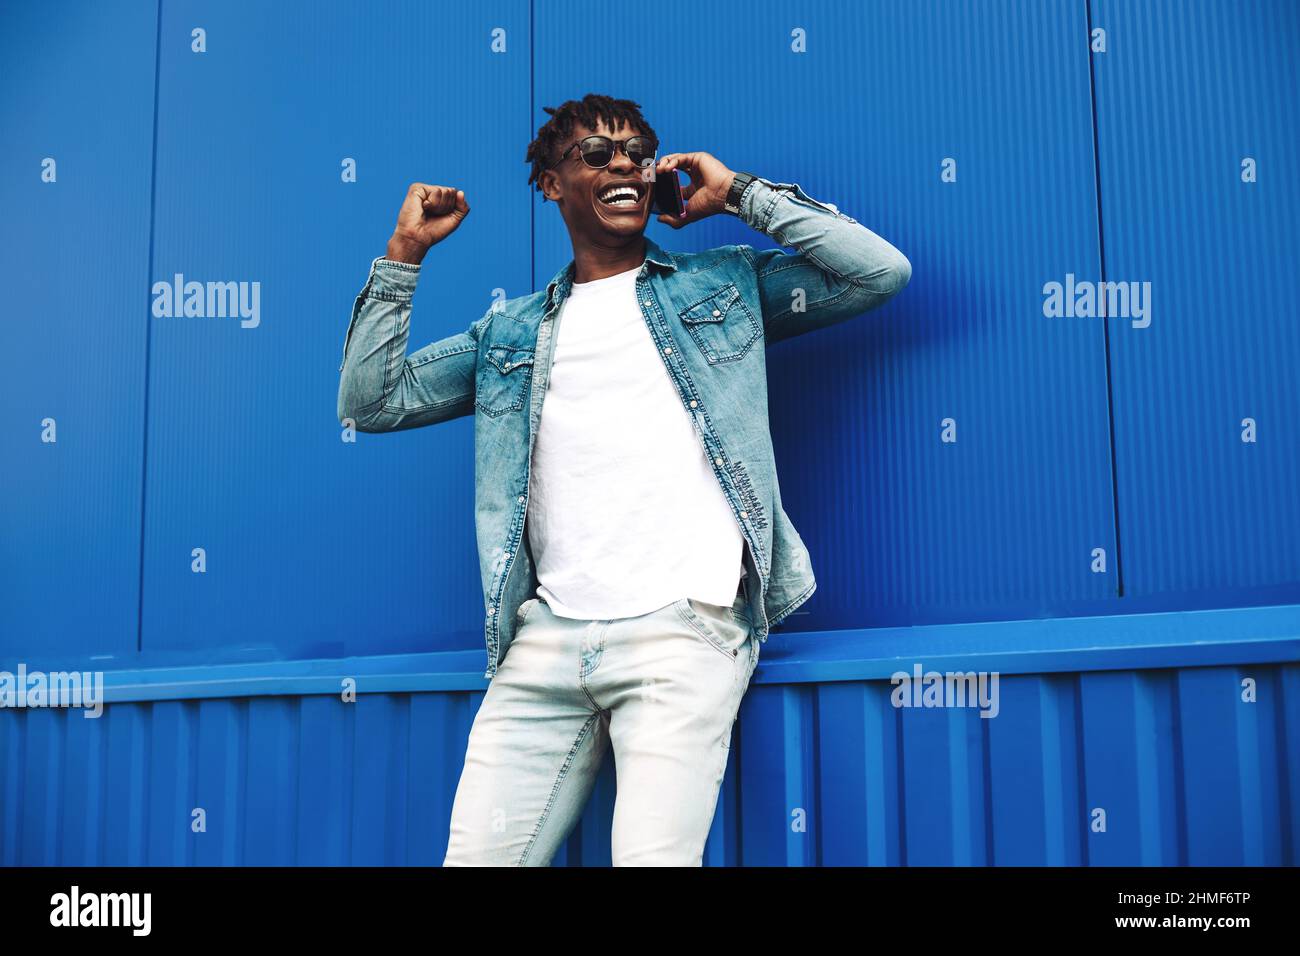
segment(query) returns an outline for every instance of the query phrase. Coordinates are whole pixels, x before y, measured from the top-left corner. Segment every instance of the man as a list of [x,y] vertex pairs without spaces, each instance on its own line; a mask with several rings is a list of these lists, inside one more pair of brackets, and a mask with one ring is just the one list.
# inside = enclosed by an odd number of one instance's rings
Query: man
[[[496,305],[466,330],[407,355],[411,297],[427,251],[457,229],[471,211],[462,190],[416,183],[409,190],[385,256],[377,259],[356,302],[345,342],[338,415],[366,432],[400,430],[475,413],[476,527],[485,604],[489,687],[474,721],[452,813],[446,865],[547,865],[580,816],[606,751],[612,746],[618,778],[611,847],[614,865],[699,865],[715,810],[737,712],[770,629],[808,599],[816,587],[805,546],[781,506],[768,423],[765,345],[848,319],[889,300],[910,278],[910,264],[900,251],[834,207],[811,199],[799,188],[735,172],[705,151],[658,156],[656,135],[632,101],[591,94],[554,109],[526,153],[535,187],[558,206],[570,235],[574,259],[540,291]],[[693,254],[669,253],[643,235],[651,210],[653,180],[688,173],[685,218],[658,217],[674,228],[727,212],[796,252],[731,245]]]

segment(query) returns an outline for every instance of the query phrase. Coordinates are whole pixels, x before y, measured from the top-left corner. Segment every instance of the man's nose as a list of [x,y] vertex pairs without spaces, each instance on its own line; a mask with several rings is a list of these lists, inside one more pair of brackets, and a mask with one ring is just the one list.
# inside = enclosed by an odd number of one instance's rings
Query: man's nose
[[615,147],[614,155],[609,164],[611,168],[623,172],[637,171],[638,167],[628,157],[623,144],[621,144]]

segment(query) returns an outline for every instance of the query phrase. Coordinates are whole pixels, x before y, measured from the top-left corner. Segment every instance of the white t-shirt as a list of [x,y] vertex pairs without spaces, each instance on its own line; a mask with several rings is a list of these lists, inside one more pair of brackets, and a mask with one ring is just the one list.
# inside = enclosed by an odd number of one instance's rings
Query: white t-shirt
[[531,466],[529,508],[526,522],[542,597],[556,616],[605,620],[642,615],[686,597],[728,607],[733,603],[743,569],[743,537],[705,452],[648,329],[635,295],[638,267],[610,277],[573,285],[558,321],[558,335]]

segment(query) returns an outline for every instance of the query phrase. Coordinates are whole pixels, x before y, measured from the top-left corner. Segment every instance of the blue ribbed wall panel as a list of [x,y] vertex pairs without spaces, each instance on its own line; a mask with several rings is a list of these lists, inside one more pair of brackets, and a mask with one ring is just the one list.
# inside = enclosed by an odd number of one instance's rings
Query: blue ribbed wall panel
[[[897,245],[913,263],[913,279],[903,295],[880,311],[768,350],[769,402],[783,502],[811,553],[818,592],[785,626],[803,630],[1114,611],[1117,580],[1090,570],[1092,549],[1114,550],[1104,347],[1100,325],[1048,321],[1041,312],[1045,278],[1098,272],[1096,207],[1084,8],[1079,2],[954,4],[943,0],[877,0],[855,4],[778,0],[700,5],[684,0],[659,4],[653,17],[590,0],[538,3],[534,111],[594,91],[637,100],[667,151],[705,150],[737,169],[800,185],[814,198],[832,203]],[[651,234],[667,249],[694,250],[734,241],[768,249],[775,243],[729,216],[719,216],[676,233],[652,221]],[[553,203],[536,208],[537,284],[544,283],[569,255],[565,228]],[[621,23],[689,69],[627,70],[625,46],[603,42]],[[956,420],[957,444],[939,440],[946,417]],[[946,158],[957,161],[957,182],[940,181]],[[794,30],[804,30],[807,53],[791,52]],[[769,82],[737,84],[737,69]]]
[[[465,329],[485,313],[498,287],[511,297],[528,292],[528,201],[522,160],[528,132],[528,5],[520,0],[469,7],[404,0],[371,8],[301,2],[205,4],[166,0],[161,27],[155,278],[261,282],[261,321],[254,329],[228,318],[157,318],[152,325],[145,543],[143,644],[149,654],[301,657],[481,646],[482,607],[474,538],[472,424],[470,418],[405,434],[358,435],[356,444],[342,442],[335,406],[345,329],[372,258],[383,255],[407,187],[413,180],[464,188],[472,210],[464,227],[428,255],[413,305],[410,350]],[[191,29],[206,29],[207,53],[191,52]],[[207,573],[191,572],[191,550],[206,549]],[[506,54],[491,52],[494,28],[507,30]],[[356,160],[357,182],[340,179],[346,157]]]
[[[1093,27],[1106,30],[1107,51],[1094,54],[1106,279],[1151,283],[1151,325],[1139,329],[1123,318],[1110,319],[1119,513],[1126,593],[1131,607],[1290,603],[1300,591],[1300,425],[1300,320],[1295,243],[1300,194],[1294,159],[1300,152],[1300,125],[1295,120],[1300,93],[1300,5],[1291,0],[1251,0],[1230,4],[1208,0],[1093,1]],[[1242,442],[1243,418],[1257,422],[1257,442]],[[1242,161],[1257,162],[1257,182],[1242,182]],[[1095,327],[1101,320],[1075,319]]]
[[[1001,674],[996,717],[984,718],[973,708],[901,709],[892,705],[888,673],[912,666],[906,658],[877,658],[867,667],[882,678],[781,683],[762,664],[741,713],[706,855],[706,865],[1295,865],[1299,828],[1300,666],[1293,662],[1300,642],[1299,609],[1284,637],[1265,616],[1226,619],[1227,628],[1258,630],[1260,664]],[[0,864],[437,865],[445,852],[448,820],[479,691],[427,689],[473,678],[467,655],[436,654],[357,676],[359,695],[354,704],[324,690],[349,671],[347,662],[317,662],[310,675],[280,675],[298,694],[243,681],[247,696],[212,697],[202,669],[159,674],[161,685],[148,691],[145,672],[113,690],[102,717],[86,720],[77,709],[11,712],[0,724]],[[554,865],[608,865],[615,790],[613,760],[606,761],[585,814]],[[1232,644],[1208,642],[1183,659],[1232,660]],[[978,670],[975,657],[923,660],[926,669]],[[1242,700],[1242,680],[1255,681],[1257,702]],[[1194,618],[1152,622],[1198,631]],[[1151,648],[1132,646],[1126,653],[1151,660]],[[402,682],[425,690],[395,691]],[[204,830],[192,829],[201,809]]]
[[[9,653],[133,654],[137,643],[142,459],[156,3],[0,3],[0,276],[4,294],[0,309],[0,524],[0,648]],[[55,422],[57,442],[42,441],[46,418]],[[41,179],[46,158],[56,162],[54,182]]]
[[[469,729],[484,688],[470,421],[342,443],[334,405],[348,313],[412,179],[464,188],[474,211],[465,226],[428,256],[414,306],[411,348],[466,329],[501,290],[513,298],[544,282],[571,254],[557,209],[528,194],[524,150],[549,106],[594,89],[639,100],[669,150],[708,149],[733,167],[801,185],[894,241],[915,266],[910,287],[881,311],[769,350],[770,399],[783,502],[811,550],[819,591],[768,643],[742,713],[704,862],[713,865],[1295,865],[1300,821],[1300,501],[1294,232],[1298,7],[1287,0],[1224,4],[1162,0],[763,2],[616,8],[586,0],[505,0],[473,7],[395,0],[364,6],[192,2],[31,3],[0,6],[0,59],[16,82],[0,85],[0,274],[8,294],[0,312],[0,670],[68,665],[109,670],[112,702],[98,721],[73,710],[0,710],[0,864],[428,864],[440,862]],[[1001,672],[1000,714],[894,708],[888,676],[912,666]],[[190,280],[260,282],[261,321],[149,318],[149,283],[180,273]],[[1153,324],[1043,317],[1044,282],[1099,279],[1153,282]],[[615,782],[611,760],[558,864],[607,864]],[[654,223],[649,233],[670,250],[768,240],[722,215],[676,234]],[[649,69],[631,69],[620,29],[661,54]],[[1088,26],[1106,29],[1107,52],[1088,54]],[[44,416],[59,421],[57,445],[38,441]],[[59,159],[58,184],[39,181],[44,156]],[[943,418],[957,420],[958,444],[938,441]],[[357,704],[339,702],[344,678],[359,680]],[[1238,440],[1244,417],[1259,422],[1258,443]],[[1244,157],[1259,161],[1259,182],[1240,182]],[[208,573],[190,572],[193,547],[207,549]],[[343,159],[357,160],[358,183],[340,181]],[[957,160],[957,183],[940,181],[944,159]],[[1106,573],[1091,570],[1093,548],[1106,549]],[[206,31],[207,53],[191,51],[193,29]]]

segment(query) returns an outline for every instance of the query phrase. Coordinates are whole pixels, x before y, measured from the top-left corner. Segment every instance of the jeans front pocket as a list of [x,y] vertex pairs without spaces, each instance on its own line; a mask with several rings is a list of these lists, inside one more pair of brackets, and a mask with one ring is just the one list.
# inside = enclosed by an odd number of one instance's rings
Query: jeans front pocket
[[741,652],[750,636],[750,628],[738,621],[731,608],[714,605],[691,598],[683,598],[676,602],[675,606],[681,619],[691,628],[692,632],[733,663],[737,662]]
[[534,351],[530,349],[503,345],[491,345],[484,350],[483,359],[479,364],[475,408],[492,417],[523,409],[533,369]]
[[535,597],[526,600],[521,603],[517,612],[517,629],[525,624],[530,614],[538,602],[540,602],[540,598]]

